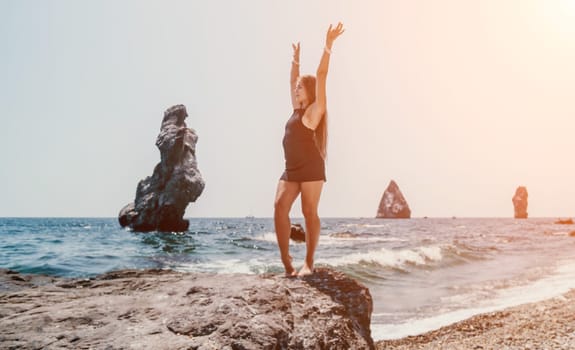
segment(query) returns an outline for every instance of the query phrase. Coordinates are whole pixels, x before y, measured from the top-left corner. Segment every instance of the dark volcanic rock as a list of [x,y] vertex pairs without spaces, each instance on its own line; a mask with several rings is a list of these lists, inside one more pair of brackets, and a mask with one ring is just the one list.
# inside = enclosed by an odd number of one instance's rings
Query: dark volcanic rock
[[306,238],[305,231],[301,225],[302,224],[292,224],[291,226],[290,235],[290,239],[291,239],[295,242],[302,243],[300,242],[305,242]]
[[395,181],[391,180],[387,188],[384,192],[380,202],[376,218],[410,218],[411,214],[411,211],[408,204]]
[[516,189],[515,194],[512,199],[514,207],[514,218],[527,218],[528,216],[527,210],[528,204],[528,193],[526,187],[521,186]]
[[[99,349],[344,349],[374,349],[370,331],[370,319],[372,311],[372,300],[368,289],[340,273],[326,269],[319,269],[313,275],[302,278],[287,278],[282,275],[243,275],[187,274],[163,270],[127,270],[108,273],[92,279],[57,279],[51,284],[0,292],[0,337],[3,348],[34,349],[43,348],[74,349],[88,348]],[[27,277],[11,272],[6,279],[13,280],[15,276]],[[0,270],[0,276],[8,273]]]
[[184,120],[188,116],[184,105],[177,105],[165,110],[160,133],[157,138],[156,145],[159,149],[161,154],[161,161],[156,166],[152,175],[139,182],[137,189],[135,201],[127,205],[120,211],[118,220],[122,227],[128,226],[133,230],[142,232],[153,231],[186,231],[190,222],[183,219],[187,205],[197,199],[201,194],[205,185],[198,169],[195,153],[195,148],[198,138],[194,130],[187,128]]

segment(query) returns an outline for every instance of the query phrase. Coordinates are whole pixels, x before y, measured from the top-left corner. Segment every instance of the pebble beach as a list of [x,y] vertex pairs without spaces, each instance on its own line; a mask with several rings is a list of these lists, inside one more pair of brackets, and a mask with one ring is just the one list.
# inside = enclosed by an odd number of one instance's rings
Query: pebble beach
[[376,345],[377,349],[409,350],[418,349],[466,350],[489,349],[531,349],[535,350],[550,349],[575,349],[575,289],[557,297],[538,302],[520,305],[496,312],[477,315],[468,319],[424,334],[393,340],[378,341]]

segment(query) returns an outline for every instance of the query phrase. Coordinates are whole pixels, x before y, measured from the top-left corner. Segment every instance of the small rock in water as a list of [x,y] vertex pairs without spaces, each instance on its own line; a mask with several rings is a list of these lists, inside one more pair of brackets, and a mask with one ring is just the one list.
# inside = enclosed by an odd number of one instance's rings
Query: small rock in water
[[290,238],[295,242],[305,242],[305,232],[303,228],[300,224],[293,224],[291,225]]

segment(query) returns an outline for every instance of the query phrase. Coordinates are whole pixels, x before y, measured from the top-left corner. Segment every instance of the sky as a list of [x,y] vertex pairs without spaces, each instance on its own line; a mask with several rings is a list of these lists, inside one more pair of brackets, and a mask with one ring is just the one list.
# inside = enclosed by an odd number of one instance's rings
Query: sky
[[[346,31],[333,45],[327,84],[329,123],[327,177],[319,207],[320,217],[374,217],[383,192],[392,178],[396,181],[412,209],[412,217],[513,217],[512,197],[518,185],[528,187],[530,217],[575,217],[575,135],[575,0],[468,0],[346,1],[342,0],[148,1],[0,0],[0,217],[116,217],[120,209],[134,199],[137,183],[152,173],[161,156],[155,145],[164,110],[175,104],[185,104],[189,114],[187,125],[198,133],[197,161],[207,187],[197,201],[188,206],[185,217],[272,217],[276,186],[284,167],[282,140],[285,123],[290,116],[289,73],[293,42],[301,41],[301,73],[315,74],[329,24],[343,21]],[[291,216],[301,216],[301,208],[296,201]]]

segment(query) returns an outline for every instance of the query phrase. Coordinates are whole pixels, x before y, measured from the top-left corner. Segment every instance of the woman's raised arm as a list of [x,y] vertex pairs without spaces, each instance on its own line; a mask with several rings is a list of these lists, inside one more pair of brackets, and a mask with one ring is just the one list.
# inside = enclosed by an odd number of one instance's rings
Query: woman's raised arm
[[345,30],[343,29],[343,25],[340,21],[334,29],[332,25],[329,26],[326,36],[326,41],[323,53],[316,74],[316,100],[311,106],[309,114],[306,119],[307,125],[313,129],[315,129],[320,122],[327,109],[326,86],[326,82],[329,65],[329,60],[333,43]]
[[298,41],[297,45],[292,43],[293,53],[293,58],[291,63],[290,82],[290,94],[293,108],[295,109],[298,108],[297,103],[295,96],[295,89],[299,75],[299,68],[300,48],[300,44]]

